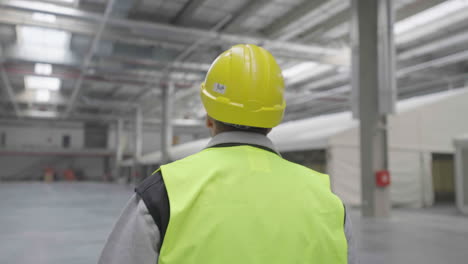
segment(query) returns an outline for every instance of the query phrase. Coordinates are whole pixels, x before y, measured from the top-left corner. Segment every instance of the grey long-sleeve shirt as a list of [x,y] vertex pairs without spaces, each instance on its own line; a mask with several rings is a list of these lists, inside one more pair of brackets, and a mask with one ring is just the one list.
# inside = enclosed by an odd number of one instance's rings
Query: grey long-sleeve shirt
[[[156,225],[145,204],[137,195],[133,195],[122,212],[111,233],[104,247],[99,260],[98,264],[152,264],[157,263],[159,255],[159,244],[161,240],[158,226]],[[267,137],[257,134],[241,132],[226,132],[216,135],[210,142],[207,147],[223,143],[241,143],[258,145],[274,149],[272,142]],[[348,244],[348,264],[357,264],[357,261],[354,242],[351,231],[351,224],[348,213],[345,220],[345,233]]]

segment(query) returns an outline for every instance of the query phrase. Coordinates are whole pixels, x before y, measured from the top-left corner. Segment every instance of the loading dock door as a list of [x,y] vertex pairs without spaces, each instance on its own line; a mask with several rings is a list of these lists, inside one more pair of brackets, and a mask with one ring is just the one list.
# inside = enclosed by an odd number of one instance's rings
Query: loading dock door
[[454,158],[453,154],[432,154],[432,170],[433,182],[434,200],[435,204],[448,203],[452,204],[455,202],[454,165]]

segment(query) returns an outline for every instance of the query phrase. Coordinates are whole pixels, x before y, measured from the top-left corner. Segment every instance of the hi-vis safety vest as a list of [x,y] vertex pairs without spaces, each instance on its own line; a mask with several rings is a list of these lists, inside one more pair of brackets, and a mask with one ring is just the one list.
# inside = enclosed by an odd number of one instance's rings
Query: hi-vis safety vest
[[246,145],[209,148],[189,157],[160,167],[168,193],[170,208],[170,219],[159,257],[159,264],[286,264],[299,263],[336,264],[347,263],[347,244],[344,231],[344,208],[342,202],[330,190],[328,176],[313,171],[305,167],[286,161],[276,154],[262,149]]

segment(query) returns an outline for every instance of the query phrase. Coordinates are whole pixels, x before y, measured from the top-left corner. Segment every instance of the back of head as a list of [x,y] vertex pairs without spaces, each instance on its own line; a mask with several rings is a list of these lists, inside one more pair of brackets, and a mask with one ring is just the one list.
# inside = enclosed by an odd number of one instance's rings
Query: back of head
[[204,83],[202,83],[200,92],[202,101],[208,115],[214,119],[227,125],[240,128],[244,127],[265,128],[272,128],[278,125],[281,121],[283,117],[286,105],[283,94],[284,92],[284,82],[280,68],[271,54],[263,48],[254,45],[244,44],[235,46],[219,55],[212,64],[208,72]]
[[266,128],[249,126],[239,125],[223,122],[216,120],[211,117],[208,116],[207,118],[212,119],[215,124],[216,130],[215,134],[216,133],[229,132],[249,132],[256,133],[264,135],[267,135],[271,130],[271,128]]

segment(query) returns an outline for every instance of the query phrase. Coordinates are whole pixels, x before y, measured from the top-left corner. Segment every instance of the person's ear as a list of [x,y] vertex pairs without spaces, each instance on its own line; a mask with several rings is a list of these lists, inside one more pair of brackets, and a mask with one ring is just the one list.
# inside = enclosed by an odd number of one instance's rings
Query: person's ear
[[210,131],[210,135],[212,136],[216,135],[216,125],[215,120],[208,116],[206,118],[206,126],[209,130]]
[[215,127],[213,119],[211,119],[211,118],[207,116],[206,119],[206,127],[210,129],[214,129],[214,125]]

